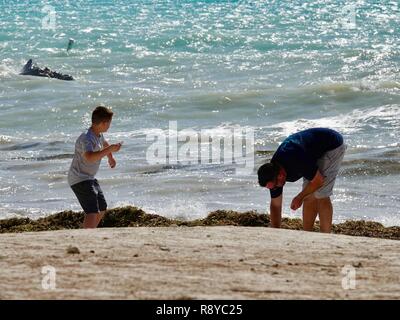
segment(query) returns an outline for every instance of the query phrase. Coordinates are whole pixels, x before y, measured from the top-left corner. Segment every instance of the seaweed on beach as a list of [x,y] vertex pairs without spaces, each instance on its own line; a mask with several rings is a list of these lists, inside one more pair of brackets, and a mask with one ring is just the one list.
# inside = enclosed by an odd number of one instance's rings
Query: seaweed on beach
[[[226,210],[219,210],[209,213],[206,218],[189,221],[171,219],[155,214],[149,214],[140,209],[135,207],[129,206],[125,207],[112,209],[107,212],[99,226],[101,228],[138,227],[167,227],[171,226],[184,227],[209,226],[223,226],[227,225],[251,227],[269,227],[270,222],[270,218],[268,214],[261,214],[255,211],[241,212]],[[83,212],[65,211],[35,220],[27,218],[15,218],[0,220],[0,233],[7,233],[30,232],[81,228],[84,216]],[[400,227],[385,227],[381,224],[377,222],[367,221],[359,220],[361,221],[348,221],[339,224],[333,225],[332,229],[333,233],[355,236],[373,237],[400,240]],[[298,230],[302,230],[302,219],[297,219],[283,218],[281,227],[285,229]],[[313,231],[319,231],[319,225],[317,221]]]
[[268,215],[264,214],[260,214],[255,211],[251,211],[242,213],[234,211],[226,210],[219,210],[210,213],[206,218],[192,221],[187,224],[189,226],[221,226],[228,225],[241,226],[268,227],[270,220]]
[[157,215],[153,214],[147,214],[142,210],[135,207],[128,206],[121,208],[117,208],[107,211],[104,217],[99,226],[103,228],[122,227],[140,227],[144,226],[151,227],[156,227],[169,226],[175,223],[173,220]]
[[15,218],[0,220],[0,233],[8,233],[29,232],[46,231],[55,230],[72,229],[76,229],[80,228],[84,217],[84,214],[81,212],[77,213],[72,211],[66,211],[58,213],[47,217],[37,219],[39,220],[34,220],[27,218]]
[[333,225],[332,229],[334,233],[338,234],[342,234],[354,236],[375,237],[390,239],[400,240],[400,227],[395,226],[391,227],[386,227],[381,224],[377,222],[360,220],[361,221],[348,221],[339,224]]

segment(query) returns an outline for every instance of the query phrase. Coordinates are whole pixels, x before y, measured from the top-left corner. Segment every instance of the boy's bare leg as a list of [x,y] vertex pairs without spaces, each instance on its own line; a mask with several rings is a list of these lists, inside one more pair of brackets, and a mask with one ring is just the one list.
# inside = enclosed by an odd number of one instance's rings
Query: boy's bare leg
[[83,228],[86,229],[92,228],[96,228],[98,224],[98,216],[101,214],[97,213],[92,213],[88,214],[85,214],[85,216],[83,224]]
[[314,224],[318,213],[318,207],[317,200],[312,193],[311,195],[310,195],[304,199],[303,206],[303,229],[306,231],[313,231]]
[[98,220],[97,223],[97,227],[103,218],[106,212],[107,211],[102,211],[98,214],[97,215]]
[[330,197],[325,198],[316,200],[318,201],[318,208],[320,224],[320,231],[324,233],[330,233],[331,231],[332,226],[333,208]]

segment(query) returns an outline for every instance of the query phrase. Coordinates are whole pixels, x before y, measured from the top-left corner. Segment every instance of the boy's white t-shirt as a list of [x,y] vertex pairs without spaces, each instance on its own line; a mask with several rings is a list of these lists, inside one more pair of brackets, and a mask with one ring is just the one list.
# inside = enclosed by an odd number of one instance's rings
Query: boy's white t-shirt
[[75,146],[75,153],[69,170],[68,177],[68,182],[70,186],[88,180],[94,180],[100,166],[101,159],[95,162],[88,162],[84,157],[84,152],[94,152],[101,151],[103,148],[105,139],[101,133],[99,137],[91,130],[93,129],[88,129],[87,133],[82,133],[76,141]]

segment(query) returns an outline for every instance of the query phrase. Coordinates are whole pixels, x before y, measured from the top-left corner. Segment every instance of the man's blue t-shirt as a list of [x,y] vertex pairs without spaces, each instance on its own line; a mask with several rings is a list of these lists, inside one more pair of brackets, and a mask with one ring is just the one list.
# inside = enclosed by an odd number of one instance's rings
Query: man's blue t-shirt
[[[285,181],[294,182],[303,177],[311,181],[315,176],[318,170],[317,161],[323,154],[340,146],[343,144],[343,138],[341,134],[333,130],[325,128],[313,128],[296,133],[285,139],[272,157],[271,162],[277,163],[285,169],[287,176]],[[271,198],[275,198],[281,195],[284,187],[279,187],[270,190]]]

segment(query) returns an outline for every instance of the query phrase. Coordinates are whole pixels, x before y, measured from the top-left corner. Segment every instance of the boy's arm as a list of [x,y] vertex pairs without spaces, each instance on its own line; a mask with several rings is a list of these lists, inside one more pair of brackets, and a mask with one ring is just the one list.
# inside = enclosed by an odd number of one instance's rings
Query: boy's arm
[[282,202],[283,196],[281,193],[281,195],[275,198],[271,198],[270,209],[271,228],[280,228],[281,222]]
[[[115,168],[116,164],[116,161],[113,156],[111,152],[110,154],[107,155],[108,159],[109,166],[112,168]],[[103,143],[104,147],[109,147],[109,144],[105,139]]]
[[[88,151],[84,153],[84,158],[89,162],[95,162],[101,160],[103,157],[108,156],[113,153],[113,152],[117,152],[120,150],[121,146],[121,144],[112,144],[114,145],[110,145],[102,150],[101,151],[93,152]],[[111,157],[113,160],[112,156],[112,154]]]
[[[108,148],[110,146],[108,142],[107,142],[105,139],[103,143],[104,147],[104,148]],[[112,153],[110,153],[106,156],[110,159],[114,158],[113,157]]]

